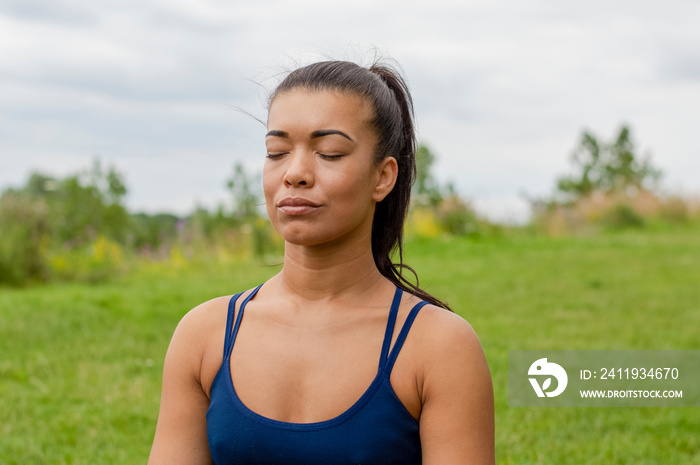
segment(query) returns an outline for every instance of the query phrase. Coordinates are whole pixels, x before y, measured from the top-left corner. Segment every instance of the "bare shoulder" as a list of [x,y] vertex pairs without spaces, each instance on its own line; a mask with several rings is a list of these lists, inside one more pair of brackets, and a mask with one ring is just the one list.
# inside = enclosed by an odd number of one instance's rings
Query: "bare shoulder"
[[221,328],[222,339],[227,314],[228,304],[231,296],[222,296],[207,301],[193,308],[182,317],[175,330],[170,345],[171,348],[181,345],[187,347],[187,351],[191,353],[199,353],[200,356],[207,347],[208,341],[217,328]]
[[212,327],[220,324],[222,318],[226,318],[228,307],[231,296],[221,296],[205,302],[195,307],[186,313],[180,321],[176,329],[175,334],[182,333],[182,335],[196,334],[203,331],[206,331]]
[[481,342],[471,325],[459,315],[435,306],[428,305],[421,310],[416,320],[416,327],[420,345],[420,394],[422,407],[420,417],[421,440],[424,465],[463,463],[464,457],[470,456],[472,463],[495,464],[494,449],[494,409],[492,380]]
[[429,404],[434,397],[458,396],[462,390],[472,396],[492,397],[492,382],[490,372],[481,342],[472,326],[459,315],[428,303],[419,313],[414,324],[416,331],[412,353],[418,363],[416,368],[419,382],[422,405]]
[[463,318],[459,315],[434,305],[428,304],[422,308],[416,319],[415,328],[417,335],[421,341],[421,345],[427,356],[442,359],[447,355],[465,360],[483,358],[483,351],[480,340],[472,326]]
[[206,427],[205,416],[209,403],[209,392],[203,383],[203,369],[206,359],[205,355],[211,351],[210,346],[213,334],[221,334],[221,347],[223,347],[224,328],[217,330],[218,325],[225,327],[226,310],[229,297],[220,297],[206,302],[189,311],[181,320],[175,330],[165,357],[163,373],[163,381],[160,412],[149,463],[212,463],[206,440]]
[[209,372],[218,370],[217,363],[221,364],[228,307],[231,296],[222,296],[207,301],[195,307],[185,314],[177,326],[173,334],[166,357],[166,365],[169,358],[173,365],[186,372],[193,378],[208,392],[209,378],[214,378]]

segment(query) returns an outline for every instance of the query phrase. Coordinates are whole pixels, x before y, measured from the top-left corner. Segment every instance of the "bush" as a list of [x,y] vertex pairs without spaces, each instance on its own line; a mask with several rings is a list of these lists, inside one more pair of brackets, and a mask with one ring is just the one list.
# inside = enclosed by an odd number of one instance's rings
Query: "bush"
[[618,203],[604,213],[601,219],[602,224],[614,229],[637,228],[643,227],[645,223],[644,218],[630,205],[622,203]]
[[31,199],[24,195],[9,190],[0,199],[0,229],[2,236],[0,243],[0,283],[21,284],[27,281],[42,281],[47,279],[46,250],[48,239],[47,230],[48,208],[42,200]]
[[73,248],[67,248],[52,254],[49,262],[52,276],[60,280],[77,281],[93,283],[103,281],[118,274],[125,269],[126,262],[122,247],[116,242],[104,236],[98,236],[94,242],[85,246]]
[[671,197],[662,202],[659,208],[659,214],[660,218],[668,222],[677,223],[684,223],[688,221],[690,217],[689,207],[686,201],[679,197]]
[[565,204],[555,202],[534,204],[534,213],[533,226],[537,230],[553,236],[596,232],[601,226],[614,229],[627,228],[636,228],[648,225],[663,223],[685,224],[691,222],[698,209],[693,199],[676,196],[664,196],[647,190],[631,189],[623,193],[607,193],[596,191],[571,203]]
[[413,208],[410,212],[406,226],[406,235],[409,237],[432,238],[440,236],[443,232],[438,220],[432,209],[428,208]]
[[470,205],[455,195],[443,199],[437,210],[437,217],[442,230],[452,235],[460,236],[471,235],[479,233],[479,220],[476,214],[470,206]]

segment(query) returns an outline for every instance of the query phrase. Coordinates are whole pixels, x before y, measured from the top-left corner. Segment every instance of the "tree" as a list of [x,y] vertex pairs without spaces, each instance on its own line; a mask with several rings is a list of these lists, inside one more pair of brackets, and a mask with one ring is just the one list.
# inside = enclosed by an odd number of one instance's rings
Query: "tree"
[[605,179],[608,184],[604,187],[611,191],[622,191],[631,185],[638,188],[651,187],[661,176],[661,171],[651,165],[650,156],[641,159],[635,155],[635,148],[631,138],[630,130],[627,126],[623,126],[615,141],[608,148],[608,162],[605,167],[606,171]]
[[0,229],[3,239],[0,243],[0,282],[20,283],[30,280],[48,279],[48,251],[54,252],[65,247],[80,249],[90,244],[104,244],[110,241],[124,241],[130,226],[130,218],[123,204],[126,188],[121,175],[112,167],[104,171],[97,159],[89,170],[60,179],[38,173],[31,174],[25,186],[18,189],[7,189],[0,196]]
[[417,170],[415,183],[413,187],[413,193],[417,203],[421,205],[434,207],[438,205],[442,199],[442,193],[439,185],[433,176],[431,170],[436,158],[426,145],[419,144],[416,150],[416,168]]
[[166,213],[161,213],[150,215],[143,213],[136,213],[131,215],[129,234],[129,245],[134,248],[140,250],[157,250],[162,244],[172,242],[176,239],[178,231],[178,226],[181,221],[179,217],[175,215]]
[[257,209],[259,202],[259,197],[254,186],[258,184],[254,177],[249,177],[242,164],[239,162],[234,165],[234,171],[232,176],[227,182],[227,186],[232,195],[233,201],[233,216],[237,221],[244,222],[251,220],[258,216]]
[[7,190],[0,197],[0,228],[2,240],[0,240],[0,283],[7,283],[18,284],[28,280],[43,280],[47,277],[46,268],[46,245],[49,232],[47,203],[41,198],[32,198],[18,191]]
[[97,158],[89,170],[59,179],[40,173],[32,173],[23,188],[6,191],[4,195],[17,195],[27,199],[44,202],[47,209],[47,230],[53,240],[62,245],[78,246],[89,242],[101,234],[114,240],[124,242],[129,226],[129,215],[123,203],[123,199],[127,191],[122,175],[112,166],[105,171]]
[[111,166],[105,171],[97,158],[90,169],[81,173],[70,176],[57,183],[54,191],[50,193],[49,198],[53,212],[57,213],[59,217],[57,225],[57,238],[63,242],[73,245],[80,245],[90,241],[100,234],[121,242],[125,240],[129,225],[129,215],[123,203],[123,199],[127,191],[121,175]]
[[629,127],[623,125],[614,141],[608,144],[602,143],[591,133],[587,131],[583,132],[579,145],[573,153],[571,159],[574,166],[574,175],[561,177],[557,181],[557,190],[573,201],[586,196],[595,191],[601,191],[605,193],[624,192],[630,187],[641,188],[649,188],[661,177],[661,171],[652,166],[649,156],[643,159],[637,155]]
[[562,192],[573,194],[578,197],[587,195],[598,187],[600,182],[602,165],[601,154],[601,148],[599,143],[595,136],[588,132],[584,131],[579,147],[574,152],[571,158],[575,168],[578,173],[572,176],[560,178],[557,182],[558,189]]

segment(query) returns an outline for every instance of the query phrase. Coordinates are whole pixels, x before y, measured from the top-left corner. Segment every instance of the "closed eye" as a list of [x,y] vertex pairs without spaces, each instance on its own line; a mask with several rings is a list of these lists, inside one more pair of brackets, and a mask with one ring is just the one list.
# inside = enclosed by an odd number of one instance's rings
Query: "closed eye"
[[321,153],[317,154],[322,158],[328,160],[334,160],[343,157],[343,155],[329,155]]
[[269,159],[277,159],[281,157],[287,153],[288,152],[284,152],[280,153],[267,153],[266,157]]

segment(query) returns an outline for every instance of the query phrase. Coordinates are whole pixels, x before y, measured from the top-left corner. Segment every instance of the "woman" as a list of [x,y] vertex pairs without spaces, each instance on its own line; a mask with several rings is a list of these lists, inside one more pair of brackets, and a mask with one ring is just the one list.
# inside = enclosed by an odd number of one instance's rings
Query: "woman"
[[411,97],[402,78],[386,66],[375,65],[367,69],[347,62],[321,62],[295,70],[277,87],[270,100],[263,181],[267,210],[273,225],[285,241],[284,269],[258,288],[205,303],[188,312],[176,329],[165,359],[161,408],[150,460],[150,464],[357,464],[494,464],[494,422],[491,378],[479,340],[469,324],[434,297],[405,281],[401,274],[401,265],[392,264],[389,253],[397,247],[401,258],[402,232],[415,170],[415,144]]

